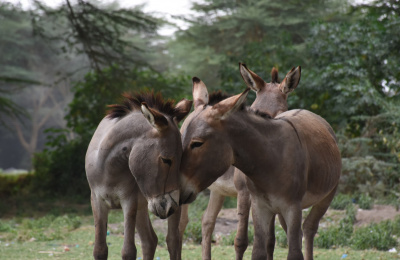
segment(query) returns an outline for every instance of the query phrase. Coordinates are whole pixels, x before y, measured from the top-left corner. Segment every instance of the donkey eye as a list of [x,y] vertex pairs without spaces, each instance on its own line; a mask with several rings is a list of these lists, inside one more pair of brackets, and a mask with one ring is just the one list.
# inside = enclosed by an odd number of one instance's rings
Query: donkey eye
[[194,141],[196,142],[192,142],[190,145],[190,148],[193,149],[199,147],[203,145],[203,142]]
[[169,165],[170,167],[172,164],[172,160],[170,159],[165,158],[161,157],[162,162]]

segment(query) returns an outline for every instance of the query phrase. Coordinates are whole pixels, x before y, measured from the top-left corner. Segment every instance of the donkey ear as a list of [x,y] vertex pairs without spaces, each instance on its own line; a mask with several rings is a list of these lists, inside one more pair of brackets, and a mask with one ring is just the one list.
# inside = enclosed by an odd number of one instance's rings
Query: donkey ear
[[240,94],[231,97],[221,101],[213,106],[211,111],[212,111],[214,117],[219,119],[222,120],[226,119],[231,114],[236,111],[240,109],[245,102],[248,94],[250,90],[250,88],[246,88],[246,90]]
[[145,117],[151,125],[159,131],[161,131],[167,127],[168,125],[168,120],[162,114],[151,108],[144,102],[142,102],[141,109],[142,112]]
[[182,99],[181,101],[177,103],[174,109],[174,114],[175,114],[174,118],[178,124],[190,111],[192,106],[193,101],[185,99]]
[[297,86],[300,80],[301,74],[301,68],[299,65],[297,68],[293,67],[291,71],[285,76],[285,78],[279,86],[279,89],[283,92],[281,93],[287,94],[293,91]]
[[199,78],[195,77],[193,77],[192,80],[193,84],[192,93],[193,93],[194,105],[195,109],[200,106],[203,106],[208,104],[209,98],[208,91],[206,86]]
[[256,74],[250,70],[249,70],[245,64],[241,63],[239,63],[239,69],[242,77],[247,86],[256,92],[258,91],[265,86],[265,83],[263,79]]

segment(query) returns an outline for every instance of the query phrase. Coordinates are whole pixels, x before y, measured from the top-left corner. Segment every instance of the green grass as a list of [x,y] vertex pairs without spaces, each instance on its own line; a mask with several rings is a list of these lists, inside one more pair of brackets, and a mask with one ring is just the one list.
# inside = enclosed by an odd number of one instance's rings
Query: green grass
[[[6,211],[0,221],[0,259],[47,259],[51,258],[64,259],[92,259],[94,236],[93,218],[91,214],[89,203],[82,204],[80,200],[74,201],[57,200],[39,201],[32,199],[14,198],[15,206]],[[341,259],[343,255],[347,255],[346,259],[399,259],[400,254],[386,252],[390,248],[395,247],[400,251],[393,239],[397,240],[400,236],[400,217],[391,222],[385,222],[360,228],[353,228],[355,209],[351,204],[346,206],[346,212],[342,212],[340,217],[332,215],[326,223],[331,223],[325,227],[320,227],[315,243],[314,253],[315,259]],[[208,201],[207,196],[202,195],[189,207],[191,220],[185,234],[185,240],[182,253],[183,259],[201,259],[201,226],[200,219]],[[123,216],[121,210],[110,211],[108,222],[110,231],[107,240],[109,247],[109,259],[120,259],[123,240]],[[219,244],[213,244],[212,249],[213,259],[235,259],[235,253],[233,245],[234,232],[222,239]],[[286,235],[277,222],[276,235],[275,259],[286,259],[287,254]],[[169,259],[165,241],[165,235],[161,230],[156,230],[159,240],[156,256],[160,259]],[[251,259],[252,246],[248,247],[244,259]],[[252,240],[253,226],[249,225],[249,239]],[[137,243],[138,257],[142,257],[139,243]],[[385,251],[372,250],[367,248],[377,248]],[[150,214],[152,221],[156,219],[153,214]],[[70,251],[64,251],[66,246]]]

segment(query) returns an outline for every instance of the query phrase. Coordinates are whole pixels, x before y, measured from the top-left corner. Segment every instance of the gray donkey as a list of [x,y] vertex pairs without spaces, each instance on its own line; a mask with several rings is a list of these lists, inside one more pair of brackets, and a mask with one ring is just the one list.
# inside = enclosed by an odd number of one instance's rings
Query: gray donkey
[[142,242],[142,249],[145,259],[153,259],[157,243],[157,239],[148,216],[147,208],[160,218],[166,218],[175,212],[179,206],[179,178],[178,173],[182,152],[181,136],[177,125],[190,111],[193,102],[184,99],[175,105],[170,100],[164,101],[160,94],[151,92],[134,94],[133,96],[126,93],[124,103],[120,105],[112,105],[108,115],[101,121],[92,138],[87,151],[85,163],[87,177],[91,190],[91,202],[95,226],[95,241],[93,253],[95,259],[108,259],[108,249],[106,241],[108,211],[112,209],[122,209],[124,216],[124,241],[122,252],[122,259],[136,259],[135,234],[135,224]]

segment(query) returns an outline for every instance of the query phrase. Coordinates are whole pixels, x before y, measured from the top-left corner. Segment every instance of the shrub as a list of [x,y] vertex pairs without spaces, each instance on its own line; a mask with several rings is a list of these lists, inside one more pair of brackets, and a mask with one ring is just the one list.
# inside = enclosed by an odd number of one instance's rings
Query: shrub
[[351,197],[348,195],[347,194],[343,194],[339,193],[340,194],[336,194],[336,195],[332,201],[330,205],[331,208],[334,209],[340,210],[344,210],[347,206],[352,205],[353,202]]
[[195,243],[200,244],[202,240],[202,226],[201,221],[194,221],[196,222],[190,221],[185,230],[185,231],[184,235],[185,239],[190,239]]
[[385,221],[378,224],[372,224],[366,227],[363,227],[356,230],[351,240],[351,244],[352,248],[359,250],[371,249],[374,248],[378,250],[383,250],[385,251],[397,246],[397,242],[392,233],[393,229],[392,225],[389,221]]
[[357,202],[360,208],[363,209],[371,209],[373,206],[373,199],[367,195],[363,194],[361,194],[358,199]]
[[351,236],[353,232],[353,225],[355,221],[355,216],[356,212],[354,206],[351,204],[346,206],[346,216],[340,221],[338,226],[331,226],[324,230],[319,230],[317,235],[315,239],[314,245],[318,247],[327,249],[331,248],[335,246],[345,246],[349,243]]

